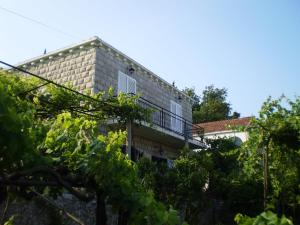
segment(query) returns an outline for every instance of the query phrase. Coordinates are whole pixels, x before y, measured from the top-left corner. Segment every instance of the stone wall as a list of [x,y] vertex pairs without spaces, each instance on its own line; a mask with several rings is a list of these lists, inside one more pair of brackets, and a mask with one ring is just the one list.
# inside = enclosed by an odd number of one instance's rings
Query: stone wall
[[[78,225],[78,223],[68,217],[62,210],[62,209],[69,213],[73,216],[80,220],[83,224],[88,225],[94,225],[96,222],[96,200],[85,202],[79,200],[75,197],[65,192],[62,196],[58,196],[55,200],[48,197],[56,206],[55,207],[39,197],[35,197],[30,200],[27,200],[19,198],[12,200],[8,205],[5,218],[5,221],[7,221],[9,217],[15,215],[14,224],[15,225]],[[117,225],[117,213],[114,213],[109,205],[106,205],[107,221],[107,225]],[[1,217],[6,204],[3,202],[0,206]]]
[[[38,57],[18,65],[34,73],[64,85],[70,84],[81,91],[89,89],[96,93],[100,91],[105,91],[112,87],[115,89],[115,94],[117,94],[118,80],[118,72],[120,71],[130,76],[136,80],[137,84],[137,93],[147,100],[165,109],[170,111],[170,101],[173,100],[182,106],[182,117],[190,121],[192,120],[192,104],[190,100],[176,89],[165,82],[148,70],[120,52],[112,47],[110,47],[106,44],[101,44],[98,39],[91,39],[91,40]],[[155,155],[158,151],[154,150],[157,143],[148,141],[145,145],[143,149],[152,148],[148,150]],[[170,114],[165,114],[165,123],[166,127],[170,127]],[[135,71],[129,75],[128,72],[128,67],[133,67]],[[165,149],[170,149],[171,154],[173,149],[167,146],[168,143],[165,143]],[[155,116],[161,116],[157,112]]]
[[170,99],[176,102],[182,106],[183,116],[186,120],[192,121],[192,107],[191,103],[184,98],[178,101],[178,94],[172,91],[172,88],[162,84],[156,79],[158,78],[152,76],[147,72],[141,69],[136,69],[132,74],[128,74],[127,69],[128,67],[133,65],[132,62],[114,54],[106,48],[98,47],[96,51],[96,60],[95,87],[95,92],[106,90],[111,86],[115,89],[115,94],[117,94],[118,82],[118,71],[120,71],[135,79],[137,83],[137,93],[141,94],[141,96],[149,101],[154,103],[159,106],[165,109],[170,110]]
[[92,47],[79,48],[49,56],[42,58],[38,61],[31,62],[23,65],[24,69],[31,71],[31,72],[49,79],[61,84],[70,84],[75,87],[82,91],[88,89],[92,89],[94,84],[95,64],[96,52],[95,48],[91,46]]
[[177,157],[178,157],[178,149],[175,148],[167,145],[167,143],[160,143],[153,141],[150,140],[143,137],[138,136],[134,135],[132,142],[133,147],[137,150],[142,153],[144,157],[151,159],[152,156],[163,158],[173,159]]
[[25,69],[61,84],[70,84],[82,91],[87,89],[91,89],[96,93],[100,91],[107,91],[112,85],[117,95],[118,70],[128,75],[127,70],[129,66],[133,66],[135,69],[134,73],[129,75],[135,79],[137,83],[137,92],[144,98],[167,110],[170,110],[170,100],[173,100],[182,106],[183,116],[187,120],[192,121],[192,106],[190,101],[171,86],[146,70],[136,65],[134,61],[129,59],[106,46],[98,46],[93,42],[86,42],[84,44],[56,51],[52,54],[41,56],[18,65]]

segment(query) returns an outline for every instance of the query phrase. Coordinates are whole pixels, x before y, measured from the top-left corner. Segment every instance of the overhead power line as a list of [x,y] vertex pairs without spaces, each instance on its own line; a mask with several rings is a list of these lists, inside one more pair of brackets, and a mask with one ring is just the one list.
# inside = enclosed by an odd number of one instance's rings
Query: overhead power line
[[64,35],[73,38],[82,38],[76,35],[70,34],[59,29],[37,20],[24,15],[14,11],[6,8],[2,6],[0,6],[0,9],[14,15],[24,19],[26,20],[34,23],[44,27],[48,29]]
[[[99,100],[91,96],[87,95],[75,90],[65,86],[57,83],[53,81],[33,73],[23,69],[19,67],[17,67],[3,61],[0,61],[0,64],[2,64],[20,72],[30,75],[46,82],[33,88],[22,93],[19,93],[22,95],[31,92],[49,84],[52,84],[57,87],[68,91],[85,98],[85,99],[93,101],[93,102],[103,104],[110,107],[114,106],[108,102],[102,102]],[[95,112],[100,109],[96,107],[96,108],[88,110],[83,109],[74,107],[70,108],[64,108],[81,114],[82,114],[93,117],[97,119],[101,119],[102,118],[98,116],[93,114],[93,112]],[[55,104],[46,100],[40,99],[43,103],[50,105],[55,105]],[[115,119],[114,115],[111,118]]]
[[44,81],[48,84],[52,84],[55,85],[55,86],[66,90],[81,96],[96,102],[98,102],[100,101],[88,95],[81,93],[80,92],[65,86],[57,83],[53,81],[38,75],[23,69],[19,67],[17,67],[3,61],[0,61],[0,64],[2,64],[9,67],[13,69],[27,74],[37,78]]

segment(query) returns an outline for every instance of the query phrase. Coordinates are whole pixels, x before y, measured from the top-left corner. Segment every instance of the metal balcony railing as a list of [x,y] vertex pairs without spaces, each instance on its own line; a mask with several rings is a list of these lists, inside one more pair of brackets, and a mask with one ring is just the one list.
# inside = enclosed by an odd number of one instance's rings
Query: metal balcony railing
[[193,123],[192,122],[187,120],[182,117],[177,115],[166,109],[161,107],[156,104],[149,101],[141,97],[138,100],[138,104],[142,107],[146,109],[151,109],[150,122],[153,124],[182,136],[186,139],[192,140],[196,140],[200,142],[199,140],[195,139],[195,136],[202,136],[204,131],[203,128],[197,125],[193,125]]

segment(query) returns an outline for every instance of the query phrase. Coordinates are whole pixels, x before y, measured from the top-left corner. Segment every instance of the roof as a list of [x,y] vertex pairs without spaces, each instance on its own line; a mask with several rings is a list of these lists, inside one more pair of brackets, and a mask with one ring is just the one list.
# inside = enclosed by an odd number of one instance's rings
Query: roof
[[49,52],[46,54],[35,57],[19,63],[16,65],[17,67],[21,66],[25,68],[29,65],[34,65],[45,61],[50,60],[57,56],[68,54],[78,49],[83,49],[88,46],[94,46],[99,48],[103,48],[112,53],[118,57],[122,58],[123,61],[128,63],[132,66],[139,70],[143,71],[144,74],[146,74],[163,85],[167,87],[175,93],[179,94],[184,97],[189,101],[194,104],[195,100],[176,87],[166,81],[162,78],[146,68],[145,67],[128,56],[115,48],[98,37],[95,36],[88,39],[72,45]]
[[214,132],[223,131],[232,130],[232,127],[237,126],[247,126],[249,125],[251,120],[254,117],[245,117],[243,118],[233,119],[217,121],[202,123],[196,124],[204,129],[204,133],[210,133]]

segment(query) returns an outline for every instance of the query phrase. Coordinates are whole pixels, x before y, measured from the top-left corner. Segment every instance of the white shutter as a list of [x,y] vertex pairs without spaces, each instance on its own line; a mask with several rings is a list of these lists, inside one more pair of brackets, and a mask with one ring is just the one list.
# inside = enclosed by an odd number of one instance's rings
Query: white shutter
[[123,92],[123,93],[127,93],[127,75],[123,73],[120,71],[119,70],[118,77],[118,93]]
[[171,118],[171,129],[176,131],[176,115],[175,117],[176,113],[176,102],[175,102],[171,100],[170,104]]
[[128,94],[126,93],[132,94],[136,94],[136,80],[123,73],[120,71],[119,70],[118,77],[118,93],[122,92]]
[[171,100],[171,108],[170,108],[172,113],[171,116],[171,129],[178,132],[182,132],[182,128],[183,126],[181,116],[182,118],[182,106],[177,103]]
[[182,128],[183,126],[182,121],[183,123],[181,116],[182,118],[182,106],[178,104],[176,104],[176,113],[178,116],[177,123],[176,127],[177,125],[177,131],[182,132]]
[[136,80],[128,76],[127,77],[127,93],[132,94],[136,94]]

